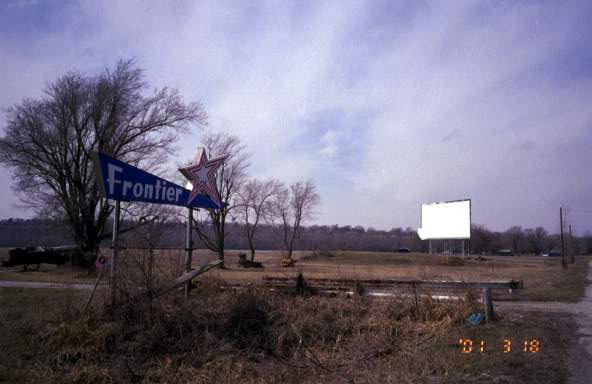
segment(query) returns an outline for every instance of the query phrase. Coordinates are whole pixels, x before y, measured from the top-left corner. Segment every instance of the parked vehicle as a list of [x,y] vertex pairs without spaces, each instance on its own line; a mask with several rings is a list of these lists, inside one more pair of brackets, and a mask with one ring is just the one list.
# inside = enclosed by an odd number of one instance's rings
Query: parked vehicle
[[71,256],[71,252],[77,251],[77,247],[73,246],[66,246],[62,247],[55,247],[51,248],[39,247],[14,248],[9,251],[9,260],[2,262],[2,267],[11,267],[21,265],[23,265],[24,271],[27,271],[29,265],[36,265],[36,270],[39,270],[40,266],[42,263],[59,265],[64,264],[70,260]]

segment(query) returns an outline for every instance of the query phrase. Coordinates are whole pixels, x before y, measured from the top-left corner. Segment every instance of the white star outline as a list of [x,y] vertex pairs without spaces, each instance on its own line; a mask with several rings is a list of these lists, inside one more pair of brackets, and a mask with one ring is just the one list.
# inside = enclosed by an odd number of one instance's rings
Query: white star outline
[[199,192],[204,192],[220,207],[222,206],[215,182],[215,174],[218,169],[223,163],[226,160],[227,156],[219,157],[208,161],[206,151],[202,150],[198,162],[183,168],[179,168],[179,171],[191,182],[193,187],[187,204],[189,207]]

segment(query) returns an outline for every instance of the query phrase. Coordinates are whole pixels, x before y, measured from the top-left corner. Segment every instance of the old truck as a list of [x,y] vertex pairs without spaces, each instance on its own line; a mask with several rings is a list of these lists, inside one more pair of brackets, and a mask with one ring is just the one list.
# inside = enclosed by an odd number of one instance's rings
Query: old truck
[[15,248],[9,251],[9,260],[1,262],[3,267],[10,267],[22,265],[25,271],[27,271],[29,266],[36,265],[36,270],[39,270],[40,266],[42,263],[58,265],[64,264],[72,260],[73,253],[78,252],[78,248],[74,246],[44,247],[39,246],[35,247]]

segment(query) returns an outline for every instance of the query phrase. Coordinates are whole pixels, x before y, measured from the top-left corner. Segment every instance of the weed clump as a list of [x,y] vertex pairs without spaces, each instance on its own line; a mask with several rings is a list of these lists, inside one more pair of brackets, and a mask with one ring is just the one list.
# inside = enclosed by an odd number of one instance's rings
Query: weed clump
[[381,373],[392,372],[391,361],[402,364],[401,372],[406,372],[406,364],[414,364],[419,352],[417,345],[428,346],[441,339],[453,328],[462,326],[462,318],[470,310],[468,300],[442,302],[421,296],[418,302],[394,298],[375,300],[355,295],[347,299],[342,296],[331,298],[313,295],[301,295],[252,289],[238,292],[205,284],[193,293],[188,301],[173,295],[150,301],[132,301],[121,307],[113,321],[108,317],[56,321],[47,326],[44,336],[43,351],[48,358],[45,364],[62,381],[87,381],[100,382],[108,377],[120,382],[193,381],[199,376],[203,381],[234,382],[243,380],[249,382],[299,382],[302,375],[323,377],[323,382],[342,382],[345,377],[364,382],[381,382]]
[[270,340],[270,323],[267,315],[268,311],[264,301],[252,291],[240,294],[236,297],[229,311],[227,319],[224,326],[224,338],[240,349],[247,350],[262,351],[269,348]]
[[302,273],[300,272],[297,276],[296,280],[295,289],[296,294],[301,295],[312,295],[316,293],[316,289],[308,285]]
[[441,257],[437,258],[436,264],[438,265],[445,266],[462,266],[466,264],[465,260],[462,258],[455,256],[450,256],[446,255]]

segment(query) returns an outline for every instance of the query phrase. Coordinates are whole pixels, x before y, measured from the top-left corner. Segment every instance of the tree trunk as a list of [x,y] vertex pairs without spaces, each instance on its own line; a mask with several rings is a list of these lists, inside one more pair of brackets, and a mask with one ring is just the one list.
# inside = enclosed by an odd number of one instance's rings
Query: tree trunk
[[225,244],[225,216],[223,212],[219,212],[216,217],[217,225],[215,225],[215,229],[217,232],[216,240],[218,252],[218,259],[223,262],[220,264],[220,268],[224,268],[225,254],[224,256]]
[[251,239],[249,239],[249,243],[251,255],[251,262],[255,261],[254,260],[255,254],[255,248],[253,243]]
[[79,237],[75,239],[75,242],[80,251],[75,253],[71,261],[72,261],[71,266],[77,265],[79,267],[86,268],[88,275],[92,275],[96,272],[96,268],[94,264],[97,256],[99,245],[99,241],[97,236],[89,236],[88,230],[84,235]]
[[87,275],[91,276],[95,274],[96,272],[96,267],[94,261],[96,259],[97,255],[98,247],[94,248],[96,249],[91,250],[83,251],[84,255],[82,257],[83,260],[87,261],[86,267],[87,271]]
[[100,241],[98,237],[96,227],[92,219],[88,218],[83,222],[83,230],[74,232],[74,239],[76,244],[80,251],[72,260],[72,264],[75,264],[80,267],[87,268],[89,275],[94,273],[96,269],[94,262],[96,258]]
[[220,264],[220,268],[224,268],[225,255],[224,252],[224,238],[222,237],[221,236],[218,240],[218,259],[223,262]]

